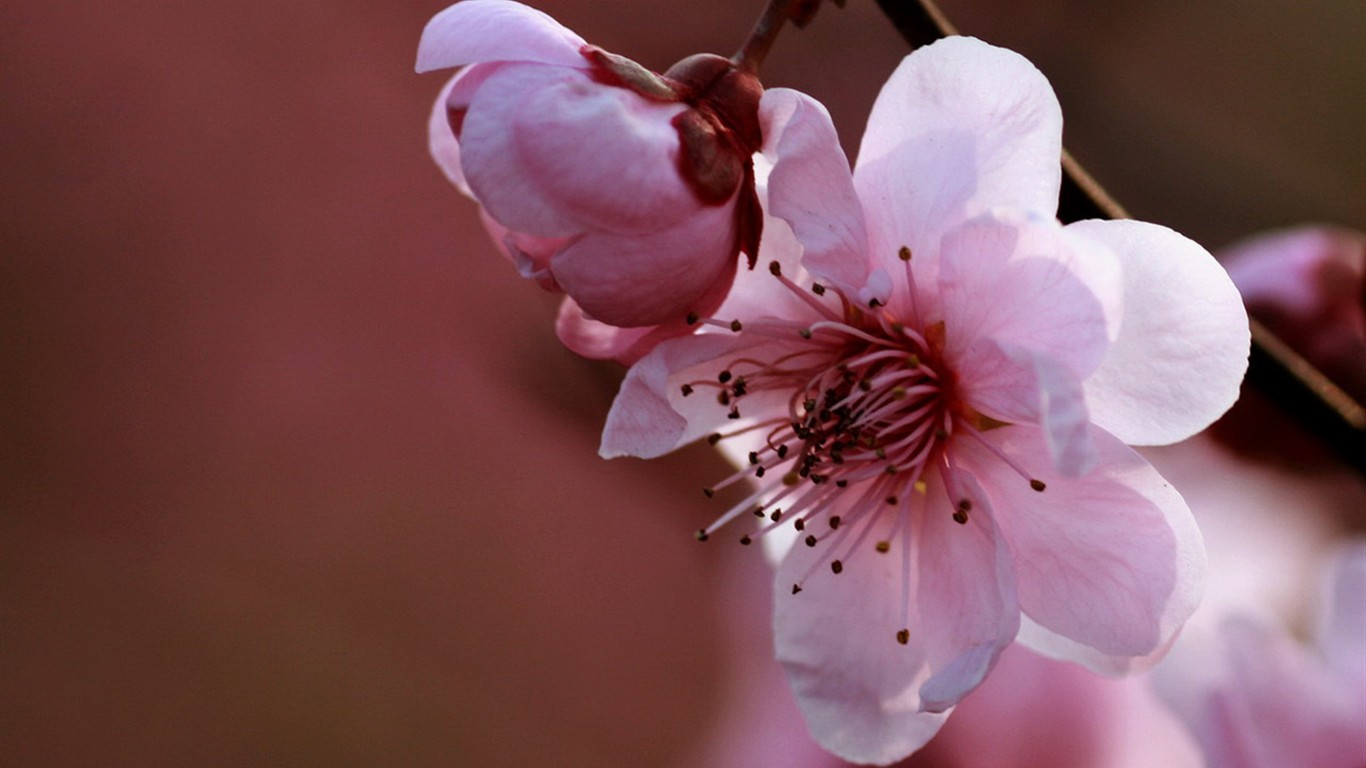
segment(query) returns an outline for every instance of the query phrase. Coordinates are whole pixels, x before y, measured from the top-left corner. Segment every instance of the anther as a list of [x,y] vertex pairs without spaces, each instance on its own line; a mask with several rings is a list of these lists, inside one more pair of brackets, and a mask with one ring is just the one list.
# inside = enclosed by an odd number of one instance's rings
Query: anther
[[722,435],[719,433],[713,433],[707,436],[707,441],[710,445],[714,446],[722,439]]
[[766,472],[766,468],[762,466],[758,466],[755,470],[755,478],[762,478]]
[[831,563],[831,569],[834,574],[839,574],[842,572],[843,568],[842,562],[839,560],[833,560]]
[[898,253],[899,258],[903,261],[910,261],[912,257],[912,252],[908,247],[903,245],[899,248]]
[[799,336],[807,340],[811,339],[813,335],[810,329],[803,328],[798,331]]
[[875,549],[877,552],[885,554],[890,550],[890,541],[885,540],[881,540],[875,543]]
[[704,529],[699,529],[695,534],[695,539],[700,542],[704,542],[708,540],[708,535]]
[[757,452],[752,451],[748,455],[748,460],[751,465],[757,465],[759,462],[759,457]]
[[740,418],[740,414],[737,407],[732,407],[728,413],[726,418],[730,419],[735,420]]
[[699,315],[695,312],[689,312],[686,317],[686,321],[687,325],[694,325],[698,323],[700,319]]
[[693,387],[688,384],[684,384],[681,388],[681,392],[684,397],[691,395],[694,391]]
[[838,529],[841,522],[841,517],[836,515],[829,518],[829,525],[831,529]]
[[789,449],[788,445],[784,444],[779,446],[777,450],[777,454],[780,459],[786,458]]
[[898,502],[898,498],[894,495],[886,497],[885,502],[889,505],[896,505]]
[[774,523],[780,520],[782,516],[782,512],[781,509],[776,509],[770,514],[770,518]]
[[738,332],[742,330],[742,323],[737,319],[732,321],[730,327],[733,332]]
[[812,292],[816,295],[820,296],[825,294],[826,290],[824,286],[818,283],[814,283],[811,287]]
[[754,513],[756,517],[762,518],[765,516],[764,511],[762,507],[755,509]]
[[782,272],[780,263],[776,260],[769,263],[769,269],[770,273],[774,276],[781,276]]
[[952,519],[957,523],[964,526],[968,521],[968,515],[963,511],[959,510],[954,512],[952,515]]
[[910,634],[908,629],[903,628],[903,629],[897,631],[896,636],[897,642],[903,645],[907,645],[909,642],[909,638]]
[[799,518],[795,520],[794,525],[795,530],[801,532],[805,527],[805,522],[804,518]]
[[957,509],[965,513],[971,511],[972,507],[972,501],[968,498],[962,498],[957,504]]
[[1043,492],[1046,488],[1046,484],[1042,481],[1035,479],[1030,479],[1030,486],[1034,491],[1039,492]]
[[818,541],[817,537],[813,535],[808,535],[805,539],[805,544],[809,547],[814,547]]
[[715,494],[715,489],[708,487],[702,489],[704,494],[709,498],[713,498]]
[[[865,378],[859,380],[858,385],[859,389],[864,392],[868,392],[872,390],[872,385],[869,379]],[[904,388],[903,391],[904,394]]]
[[838,479],[835,483],[836,486],[840,488],[848,488],[848,479]]
[[743,535],[739,541],[742,546],[747,546],[751,544],[752,540],[749,535]]
[[791,594],[795,595],[801,592],[803,590],[799,584],[793,583]]
[[782,479],[782,484],[789,487],[797,485],[801,479],[800,475],[796,472],[787,472]]
[[717,378],[720,383],[724,384],[730,381],[732,377],[731,372],[727,370],[723,370],[718,374]]
[[869,300],[868,304],[870,308],[875,309],[884,305],[882,303],[878,298],[874,298]]

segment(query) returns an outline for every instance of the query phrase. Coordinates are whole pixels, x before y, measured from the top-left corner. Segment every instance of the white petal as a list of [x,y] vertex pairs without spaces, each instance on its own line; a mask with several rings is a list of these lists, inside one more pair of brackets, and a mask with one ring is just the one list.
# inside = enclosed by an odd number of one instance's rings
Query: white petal
[[1224,270],[1203,247],[1173,231],[1154,224],[1126,221],[1081,221],[1066,228],[1106,244],[1122,261],[1125,311],[1119,335],[1099,368],[1084,384],[1094,422],[1130,445],[1155,445],[1178,441],[1203,429],[1225,412],[1237,398],[1251,348],[1248,321],[1239,294]]

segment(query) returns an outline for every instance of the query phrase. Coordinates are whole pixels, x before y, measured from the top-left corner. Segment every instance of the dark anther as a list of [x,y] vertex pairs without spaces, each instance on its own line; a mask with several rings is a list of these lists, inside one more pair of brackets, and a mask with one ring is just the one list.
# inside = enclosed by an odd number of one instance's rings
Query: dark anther
[[762,478],[767,470],[762,466],[758,466],[755,470],[755,478]]
[[801,592],[803,590],[799,584],[794,583],[793,585],[791,594],[795,595]]
[[686,397],[692,394],[694,390],[692,386],[688,384],[684,384],[681,388],[682,396]]
[[709,498],[713,498],[715,494],[715,490],[711,488],[707,487],[702,489],[704,494]]
[[804,518],[799,518],[795,520],[794,525],[795,530],[800,531],[804,530],[805,526],[805,522]]
[[708,540],[708,535],[704,529],[699,529],[695,534],[696,540],[700,542],[704,542]]
[[777,448],[777,454],[780,459],[784,459],[788,452],[788,447],[785,443]]
[[828,521],[831,529],[837,529],[841,522],[840,516],[831,516]]
[[741,545],[746,546],[750,545],[752,541],[751,537],[747,535],[743,535],[739,541]]
[[898,253],[899,258],[903,261],[910,261],[912,257],[912,252],[908,247],[903,245],[899,248]]
[[772,275],[777,276],[781,276],[782,273],[780,264],[777,260],[770,262],[769,266],[769,270]]
[[775,509],[770,515],[770,519],[775,522],[779,521],[781,519],[782,513],[780,509]]
[[764,511],[762,507],[755,509],[754,513],[756,517],[763,518],[764,516]]
[[848,480],[844,479],[840,479],[835,482],[837,487],[842,488],[848,488]]
[[952,516],[953,520],[961,525],[965,525],[968,521],[968,515],[962,511],[955,511]]
[[872,298],[868,303],[869,307],[875,309],[883,305],[881,301],[876,298]]
[[751,465],[757,465],[759,462],[759,457],[757,452],[752,451],[748,455],[748,460]]
[[798,331],[799,335],[804,339],[811,339],[813,334],[811,330],[803,328]]
[[721,405],[726,406],[730,404],[731,396],[729,392],[723,390],[717,394],[717,402]]
[[732,407],[728,414],[726,418],[734,420],[740,418],[740,414],[738,408]]
[[957,509],[963,512],[969,512],[972,508],[972,504],[971,500],[967,498],[963,498],[957,503]]
[[724,384],[730,381],[732,377],[732,373],[727,370],[723,370],[718,374],[717,378],[720,383]]
[[812,292],[817,295],[820,296],[825,294],[826,290],[824,286],[818,283],[814,283],[811,287]]
[[738,332],[742,330],[742,323],[737,319],[732,321],[730,327],[733,332]]
[[1030,486],[1034,491],[1039,492],[1043,492],[1046,488],[1046,484],[1042,481],[1035,479],[1030,479]]
[[885,502],[889,505],[896,505],[898,502],[898,498],[894,495],[886,497]]
[[818,541],[817,537],[813,535],[808,535],[804,541],[808,547],[814,547]]
[[885,540],[880,540],[875,545],[875,549],[877,552],[885,554],[890,550],[890,542]]
[[698,323],[700,318],[696,312],[689,312],[686,318],[686,323],[689,325],[694,325]]
[[903,628],[896,633],[897,642],[903,645],[908,645],[910,633],[908,629]]
[[707,442],[711,445],[715,445],[722,439],[722,435],[719,433],[713,433],[707,436]]
[[839,560],[833,560],[831,563],[831,568],[834,574],[839,574],[842,572],[843,568],[842,562]]

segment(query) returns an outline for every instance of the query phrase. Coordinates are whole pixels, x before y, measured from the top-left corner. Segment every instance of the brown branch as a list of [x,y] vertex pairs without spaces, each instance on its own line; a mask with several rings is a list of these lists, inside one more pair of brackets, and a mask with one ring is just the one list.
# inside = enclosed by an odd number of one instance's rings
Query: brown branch
[[[1325,375],[1259,322],[1251,318],[1252,348],[1247,381],[1359,472],[1366,476],[1366,409]],[[1090,218],[1127,218],[1126,211],[1065,151],[1061,160],[1064,174],[1059,203],[1058,218],[1065,223]],[[907,43],[913,48],[959,33],[931,0],[877,0],[879,6]]]

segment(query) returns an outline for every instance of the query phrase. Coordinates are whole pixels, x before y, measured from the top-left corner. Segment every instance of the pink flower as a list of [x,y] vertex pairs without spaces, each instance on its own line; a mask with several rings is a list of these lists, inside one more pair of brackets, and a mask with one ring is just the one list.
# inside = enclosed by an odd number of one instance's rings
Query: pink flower
[[715,311],[732,283],[739,251],[756,254],[760,222],[753,182],[752,156],[761,143],[756,111],[762,86],[722,57],[699,55],[683,60],[663,76],[593,46],[540,11],[506,0],[465,0],[437,14],[426,26],[418,50],[417,71],[466,65],[440,92],[429,127],[432,154],[453,184],[480,203],[490,234],[525,276],[569,295],[560,320],[560,335],[567,345],[588,356],[634,358],[655,339],[688,332],[688,314]]
[[1220,256],[1251,312],[1356,399],[1366,398],[1366,232],[1322,226],[1304,226],[1255,236],[1222,250]]
[[885,86],[874,108],[852,176],[822,107],[797,93],[770,89],[760,105],[773,169],[766,191],[770,213],[761,259],[771,269],[744,273],[702,334],[663,342],[630,369],[608,419],[601,454],[653,457],[707,435],[744,464],[708,493],[751,480],[755,488],[698,536],[705,539],[730,520],[756,515],[764,525],[741,542],[759,538],[781,557],[774,621],[777,653],[811,731],[824,747],[849,760],[887,765],[924,744],[1015,638],[1041,653],[1119,675],[1159,656],[1198,602],[1205,553],[1185,502],[1144,459],[1125,445],[1171,442],[1207,426],[1235,400],[1250,348],[1246,317],[1232,283],[1204,249],[1166,228],[1134,221],[1057,223],[1061,119],[1056,99],[1043,76],[1020,56],[969,38],[950,38],[909,55]]
[[1230,615],[1220,627],[1217,642],[1198,644],[1184,639],[1173,656],[1155,671],[1159,692],[1196,735],[1210,768],[1275,768],[1279,766],[1314,766],[1318,768],[1360,768],[1366,760],[1366,544],[1358,543],[1343,552],[1334,565],[1331,584],[1313,649],[1305,648],[1272,623],[1247,615]]

